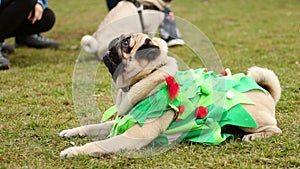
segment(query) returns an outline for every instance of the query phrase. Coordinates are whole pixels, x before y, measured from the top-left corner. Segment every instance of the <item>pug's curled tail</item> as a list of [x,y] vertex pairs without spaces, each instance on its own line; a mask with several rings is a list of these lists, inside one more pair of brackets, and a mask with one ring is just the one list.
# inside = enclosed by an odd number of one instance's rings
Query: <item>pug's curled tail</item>
[[81,42],[81,46],[85,52],[90,53],[96,53],[98,49],[98,44],[97,40],[92,36],[90,35],[86,35],[82,37]]
[[278,78],[273,71],[270,70],[265,68],[255,67],[251,67],[248,71],[247,77],[248,76],[255,80],[258,84],[269,92],[273,98],[275,102],[275,103],[279,101],[281,94],[281,90],[280,83]]

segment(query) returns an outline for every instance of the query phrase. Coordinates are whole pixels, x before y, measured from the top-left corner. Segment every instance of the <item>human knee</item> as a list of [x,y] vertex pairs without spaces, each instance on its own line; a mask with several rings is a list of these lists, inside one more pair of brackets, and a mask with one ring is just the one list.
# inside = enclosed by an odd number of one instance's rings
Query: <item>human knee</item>
[[44,10],[42,21],[43,19],[43,21],[46,25],[47,29],[49,30],[54,26],[56,18],[55,19],[55,15],[54,13],[51,9],[47,8]]

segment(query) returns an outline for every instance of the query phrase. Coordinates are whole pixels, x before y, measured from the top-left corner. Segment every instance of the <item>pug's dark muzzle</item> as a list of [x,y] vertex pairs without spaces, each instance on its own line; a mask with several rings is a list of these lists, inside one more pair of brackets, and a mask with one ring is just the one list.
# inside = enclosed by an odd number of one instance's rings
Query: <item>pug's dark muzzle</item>
[[110,42],[109,47],[109,52],[108,50],[103,58],[103,61],[111,74],[114,78],[114,75],[118,67],[122,62],[122,56],[121,52],[119,52],[120,45],[119,44],[120,38],[116,38]]

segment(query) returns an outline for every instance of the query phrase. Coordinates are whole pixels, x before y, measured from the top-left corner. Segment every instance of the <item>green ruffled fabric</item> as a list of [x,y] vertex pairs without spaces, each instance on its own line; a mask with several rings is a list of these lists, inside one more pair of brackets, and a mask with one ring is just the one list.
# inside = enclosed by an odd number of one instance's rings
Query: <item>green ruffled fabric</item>
[[[121,134],[133,126],[137,123],[141,126],[143,126],[146,119],[151,118],[160,117],[170,110],[178,111],[177,106],[184,105],[184,112],[180,113],[178,122],[173,120],[166,131],[157,137],[151,144],[168,145],[175,141],[180,142],[188,141],[209,144],[218,144],[230,137],[234,139],[234,135],[227,133],[222,133],[221,128],[226,125],[230,125],[253,128],[258,127],[255,121],[251,116],[242,106],[241,104],[253,104],[255,103],[241,93],[253,90],[259,90],[266,92],[263,88],[257,85],[255,81],[242,73],[238,74],[225,76],[211,72],[206,72],[205,69],[200,69],[192,70],[180,71],[174,76],[180,87],[180,92],[174,101],[170,101],[168,95],[168,88],[166,84],[162,84],[161,88],[154,94],[141,101],[131,109],[127,115],[121,118],[117,118],[110,135],[110,137]],[[200,106],[204,106],[208,109],[208,113],[206,117],[201,119],[196,119],[195,110]]]

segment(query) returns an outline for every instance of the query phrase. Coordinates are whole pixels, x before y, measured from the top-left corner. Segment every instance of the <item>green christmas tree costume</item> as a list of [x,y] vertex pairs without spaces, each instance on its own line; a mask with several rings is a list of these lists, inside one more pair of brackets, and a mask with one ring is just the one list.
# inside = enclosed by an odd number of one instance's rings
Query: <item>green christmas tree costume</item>
[[[179,142],[189,141],[210,144],[218,144],[224,141],[229,137],[234,138],[233,134],[221,133],[221,128],[226,125],[231,125],[252,128],[258,127],[255,121],[251,116],[242,106],[241,103],[246,104],[253,104],[255,103],[241,93],[253,90],[259,90],[267,92],[252,79],[242,73],[233,75],[229,73],[225,76],[214,72],[206,72],[205,69],[195,69],[197,70],[178,71],[175,77],[176,82],[179,83],[180,90],[176,98],[171,101],[168,90],[167,84],[163,84],[157,92],[136,104],[123,118],[117,118],[111,132],[110,137],[121,134],[136,124],[143,126],[145,119],[150,118],[160,117],[168,111],[172,109],[177,113],[176,118],[172,121],[167,130],[159,135],[151,144],[168,145],[174,141]],[[199,106],[203,106],[208,110],[208,114],[202,118],[197,118],[195,112]],[[184,106],[184,111],[180,112],[179,106]]]

